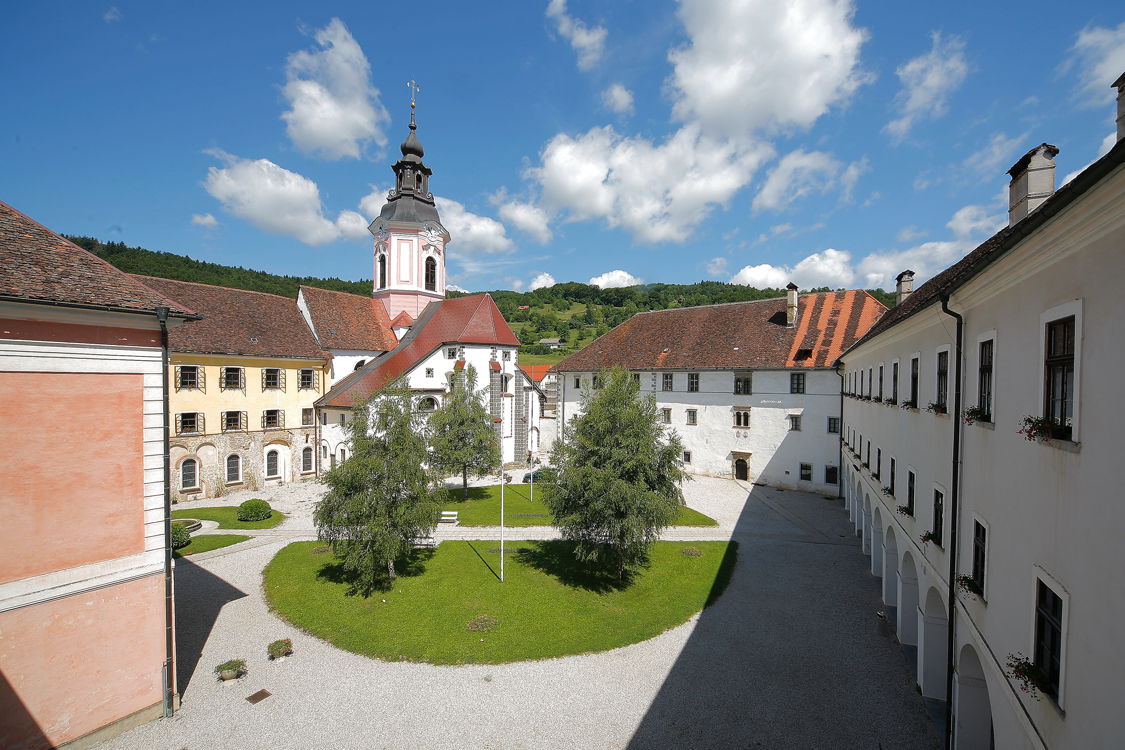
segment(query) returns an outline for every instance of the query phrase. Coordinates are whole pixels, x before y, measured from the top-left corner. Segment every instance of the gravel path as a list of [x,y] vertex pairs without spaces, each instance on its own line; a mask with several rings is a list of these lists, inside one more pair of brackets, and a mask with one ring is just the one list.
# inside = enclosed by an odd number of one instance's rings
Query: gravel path
[[[668,538],[738,538],[741,550],[734,577],[723,598],[687,623],[645,642],[603,653],[516,664],[449,667],[376,661],[345,652],[285,624],[269,613],[261,593],[261,570],[281,547],[298,538],[313,538],[310,511],[321,487],[304,484],[253,493],[292,516],[277,529],[252,532],[256,539],[179,561],[176,569],[182,708],[173,718],[145,724],[103,745],[108,748],[705,748],[751,747],[786,748],[936,748],[940,743],[895,642],[876,635],[872,613],[879,608],[877,587],[838,501],[701,477],[684,488],[690,506],[721,521],[719,528],[669,530]],[[209,673],[214,665],[231,658],[246,658],[251,672],[243,679],[221,684]],[[265,644],[286,636],[294,641],[295,656],[272,664],[264,658]],[[246,495],[179,505],[238,504]],[[244,699],[262,688],[272,695],[253,706]],[[541,528],[518,530],[522,539],[550,531]],[[471,529],[478,538],[497,538],[492,529]]]

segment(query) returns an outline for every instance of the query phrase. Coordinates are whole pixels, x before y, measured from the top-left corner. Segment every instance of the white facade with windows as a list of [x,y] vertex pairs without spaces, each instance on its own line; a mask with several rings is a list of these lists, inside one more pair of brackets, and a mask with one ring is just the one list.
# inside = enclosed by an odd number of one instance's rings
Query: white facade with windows
[[[899,641],[917,647],[918,682],[924,696],[952,702],[954,748],[1045,748],[1125,746],[1119,679],[1124,670],[1125,599],[1118,578],[1125,565],[1125,507],[1115,498],[1121,457],[1119,375],[1125,368],[1125,311],[1119,287],[1125,271],[1125,142],[1118,145],[1064,188],[1026,209],[1025,170],[1053,171],[1054,147],[1039,146],[1013,168],[1012,223],[954,267],[931,280],[844,355],[845,502],[896,622]],[[1041,671],[1040,701],[1021,691],[1008,659],[1023,657]],[[897,404],[887,404],[896,384],[867,381],[881,367],[888,378],[898,362]],[[918,408],[902,408],[910,393],[911,361],[918,360]],[[942,300],[964,320],[959,350],[956,318],[942,311]],[[1025,417],[1044,438],[1027,440]],[[950,655],[947,639],[951,622],[955,647]],[[882,466],[867,458],[881,450]],[[948,357],[947,374],[938,364]]]

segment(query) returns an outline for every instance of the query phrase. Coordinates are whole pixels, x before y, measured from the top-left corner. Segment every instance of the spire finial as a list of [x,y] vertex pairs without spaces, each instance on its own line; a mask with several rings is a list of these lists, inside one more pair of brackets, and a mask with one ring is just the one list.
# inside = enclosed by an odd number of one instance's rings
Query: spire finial
[[406,84],[411,90],[411,98],[410,105],[411,109],[409,129],[416,130],[415,116],[416,100],[416,93],[420,92],[420,86],[412,79]]

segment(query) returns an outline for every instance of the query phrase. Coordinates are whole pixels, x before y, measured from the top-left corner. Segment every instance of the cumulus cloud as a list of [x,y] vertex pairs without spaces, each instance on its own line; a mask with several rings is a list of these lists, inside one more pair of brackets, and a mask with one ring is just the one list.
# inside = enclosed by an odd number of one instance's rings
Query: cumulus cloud
[[538,274],[533,278],[528,287],[530,291],[553,286],[557,283],[555,278],[551,274],[544,272]]
[[963,163],[964,167],[975,172],[984,179],[997,177],[1015,162],[1015,155],[1021,143],[1025,140],[1027,132],[1011,138],[1003,133],[995,133],[986,145],[966,158]]
[[580,70],[589,70],[600,61],[604,53],[607,30],[602,26],[589,27],[582,20],[572,17],[567,11],[567,0],[549,0],[545,15],[554,22],[557,32],[570,43],[577,56],[577,65]]
[[342,238],[353,240],[365,240],[371,238],[367,228],[370,222],[362,215],[354,211],[345,210],[340,212],[336,220],[336,225]]
[[990,215],[984,206],[976,205],[967,205],[958,210],[946,225],[958,240],[978,236],[990,236],[1007,224],[1007,217],[1005,213]]
[[851,265],[851,254],[845,251],[829,248],[817,253],[811,254],[792,267],[763,264],[744,267],[731,279],[731,283],[741,284],[761,288],[781,288],[792,282],[805,289],[826,286],[834,288],[850,286],[855,278]]
[[118,22],[122,20],[123,16],[120,10],[116,6],[112,6],[103,13],[102,18],[104,22],[109,23]]
[[900,116],[887,124],[884,129],[891,137],[894,142],[900,142],[920,119],[936,119],[946,113],[948,97],[964,83],[969,71],[969,66],[964,54],[965,44],[961,38],[954,36],[943,40],[941,33],[936,31],[931,34],[932,45],[930,51],[908,61],[897,69],[896,73],[903,87],[896,97],[896,103]]
[[1071,56],[1061,66],[1063,73],[1075,69],[1079,84],[1074,96],[1083,106],[1094,107],[1107,105],[1114,95],[1110,87],[1125,68],[1125,21],[1115,27],[1088,27],[1079,32],[1070,50]]
[[458,285],[454,284],[446,284],[445,289],[448,291],[454,291],[462,293],[468,293],[468,290]]
[[889,290],[895,288],[895,277],[908,268],[915,271],[917,281],[924,281],[960,259],[975,247],[978,242],[965,240],[927,242],[903,251],[873,253],[866,256],[857,264],[857,270],[864,288],[881,288]]
[[549,218],[543,209],[531,203],[516,201],[510,201],[499,204],[498,211],[501,219],[505,222],[528,234],[540,244],[545,244],[551,240],[553,235],[549,225]]
[[515,250],[515,245],[507,235],[504,225],[495,219],[470,212],[460,202],[435,196],[435,201],[443,223],[450,233],[459,253],[464,254],[486,253],[484,254],[510,253]]
[[602,100],[605,107],[618,114],[625,115],[629,115],[633,113],[634,109],[634,97],[631,91],[623,85],[619,83],[614,83],[602,92]]
[[210,213],[203,214],[193,214],[191,218],[191,224],[210,229],[217,227],[218,223],[217,219]]
[[591,278],[588,283],[601,288],[619,288],[639,285],[643,283],[642,279],[631,274],[623,270],[618,269],[609,271],[600,275]]
[[900,230],[896,236],[896,239],[900,242],[911,242],[925,236],[926,232],[913,225],[910,225]]
[[709,275],[714,276],[722,276],[727,273],[728,261],[726,257],[716,257],[709,260],[706,265],[706,270]]
[[842,200],[850,202],[853,189],[860,176],[869,169],[866,158],[847,167],[827,153],[817,151],[809,152],[799,149],[786,155],[770,170],[762,187],[754,199],[752,206],[755,213],[764,210],[777,211],[785,209],[792,203],[814,192],[824,193],[838,184],[842,189]]
[[369,223],[378,215],[386,201],[389,188],[384,188],[374,185],[369,185],[371,191],[359,201],[359,206],[361,214],[366,217]]
[[301,50],[289,56],[286,66],[286,84],[281,91],[291,107],[281,115],[287,126],[287,134],[295,146],[304,153],[330,159],[359,158],[366,143],[373,141],[381,147],[387,142],[383,127],[389,122],[389,116],[379,99],[379,91],[371,84],[371,67],[365,55],[342,21],[334,17],[326,27],[315,32],[314,38],[320,49]]

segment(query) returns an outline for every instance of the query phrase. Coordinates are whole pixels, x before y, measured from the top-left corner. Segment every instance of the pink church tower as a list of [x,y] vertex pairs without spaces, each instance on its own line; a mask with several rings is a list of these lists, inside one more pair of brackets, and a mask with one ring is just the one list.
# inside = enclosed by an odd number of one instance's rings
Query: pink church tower
[[392,166],[395,176],[395,186],[389,193],[378,217],[371,222],[368,229],[374,237],[374,284],[373,297],[383,303],[390,319],[394,319],[403,312],[416,319],[430,301],[445,299],[445,248],[451,237],[440,221],[433,195],[429,190],[429,179],[432,172],[422,161],[424,151],[416,136],[414,92],[419,90],[412,80],[411,113],[408,136],[401,146],[402,158]]

